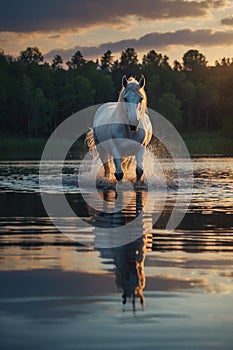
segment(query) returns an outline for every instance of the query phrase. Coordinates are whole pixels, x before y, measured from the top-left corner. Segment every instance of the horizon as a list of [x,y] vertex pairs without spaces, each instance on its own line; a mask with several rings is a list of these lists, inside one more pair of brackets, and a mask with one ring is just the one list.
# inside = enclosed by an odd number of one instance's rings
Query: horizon
[[[215,67],[217,62],[221,64],[221,62],[225,59],[229,59],[233,64],[233,57],[226,56],[216,59],[212,62],[210,62],[208,56],[205,55],[205,53],[195,48],[186,48],[186,51],[182,52],[180,59],[176,58],[172,59],[168,56],[168,63],[172,69],[174,66],[175,61],[177,61],[182,64],[183,64],[183,57],[188,51],[193,50],[197,50],[202,54],[205,56],[207,62],[206,67]],[[73,57],[72,56],[68,57],[64,60],[63,56],[59,53],[59,49],[57,52],[53,57],[49,58],[47,58],[47,54],[42,52],[41,52],[40,48],[36,47],[37,48],[38,48],[41,53],[43,57],[43,61],[38,63],[38,64],[42,65],[46,63],[50,65],[52,64],[52,61],[55,55],[60,55],[63,61],[62,66],[63,69],[68,69],[67,62],[69,60]],[[162,52],[158,52],[152,48],[149,50],[142,53],[137,52],[134,48],[131,49],[134,49],[137,55],[138,59],[138,65],[142,64],[143,56],[153,50],[158,54],[161,54],[163,57],[167,55]],[[83,55],[84,60],[85,58],[86,63],[88,62],[92,62],[100,65],[100,60],[103,55],[107,50],[106,50],[103,54],[97,57],[88,57]],[[3,55],[12,57],[17,61],[20,57],[21,52],[25,51],[29,48],[32,48],[29,46],[24,49],[16,55],[12,55],[6,52],[2,51]],[[113,57],[113,63],[119,60],[121,55],[121,52],[117,52],[119,53],[112,55]],[[74,55],[77,51],[81,51],[79,50],[73,52]],[[125,49],[121,51],[123,51],[127,50],[128,48]],[[1,49],[0,47],[0,51],[1,53]],[[82,51],[81,54],[83,54]]]

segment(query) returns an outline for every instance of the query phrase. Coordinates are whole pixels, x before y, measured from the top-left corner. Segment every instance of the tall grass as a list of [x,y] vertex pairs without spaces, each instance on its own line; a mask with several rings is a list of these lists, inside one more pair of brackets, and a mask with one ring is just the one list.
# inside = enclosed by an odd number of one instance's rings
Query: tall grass
[[197,155],[233,155],[233,139],[231,138],[220,136],[216,133],[206,132],[201,132],[203,133],[199,133],[191,135],[186,135],[184,136],[184,140],[189,151],[192,156]]
[[[46,138],[37,138],[15,137],[0,137],[0,160],[40,160],[44,148],[46,144],[47,140]],[[82,157],[85,153],[86,148],[82,140],[78,140],[71,148],[67,155],[66,159],[78,159]],[[65,142],[63,139],[61,142]],[[53,151],[56,152],[56,150]]]

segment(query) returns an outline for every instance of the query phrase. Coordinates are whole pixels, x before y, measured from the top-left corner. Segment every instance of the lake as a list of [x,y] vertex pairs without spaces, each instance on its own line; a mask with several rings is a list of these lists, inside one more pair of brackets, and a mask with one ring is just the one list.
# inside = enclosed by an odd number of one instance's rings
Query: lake
[[[156,208],[145,217],[141,216],[136,229],[131,231],[126,245],[118,246],[111,235],[103,234],[103,228],[116,229],[133,221],[142,211],[144,203],[148,195],[146,191],[131,191],[127,188],[123,189],[121,201],[129,201],[123,210],[108,214],[101,214],[101,202],[104,196],[106,207],[114,208],[117,198],[113,190],[93,194],[87,188],[84,196],[79,189],[77,175],[78,161],[67,161],[64,168],[64,189],[55,187],[56,163],[48,163],[48,176],[44,193],[56,204],[64,191],[72,210],[95,229],[80,230],[75,237],[61,233],[48,216],[42,204],[38,180],[39,161],[0,162],[0,346],[1,350],[20,349],[102,349],[232,349],[233,337],[233,158],[193,158],[194,180],[192,198],[188,211],[178,227],[172,233],[164,230],[173,206],[177,188],[171,186],[167,192],[168,196],[161,214],[158,207],[158,221],[153,224]],[[159,201],[163,192],[159,185],[154,192],[155,201]],[[85,203],[89,199],[99,208],[98,212]],[[185,196],[191,189],[184,184],[182,191]],[[67,217],[63,220],[68,227],[72,218]],[[152,223],[154,228],[150,231],[144,228]]]

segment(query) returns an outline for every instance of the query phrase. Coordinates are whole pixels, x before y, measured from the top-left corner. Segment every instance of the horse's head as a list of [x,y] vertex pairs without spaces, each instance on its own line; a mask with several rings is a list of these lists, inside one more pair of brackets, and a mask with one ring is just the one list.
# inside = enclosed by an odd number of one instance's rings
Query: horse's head
[[128,81],[126,76],[123,76],[122,82],[124,106],[126,115],[128,119],[129,129],[132,131],[137,131],[141,114],[142,108],[143,101],[146,97],[145,96],[144,88],[145,84],[145,79],[143,75],[141,75],[141,77],[139,81],[138,81],[131,77]]

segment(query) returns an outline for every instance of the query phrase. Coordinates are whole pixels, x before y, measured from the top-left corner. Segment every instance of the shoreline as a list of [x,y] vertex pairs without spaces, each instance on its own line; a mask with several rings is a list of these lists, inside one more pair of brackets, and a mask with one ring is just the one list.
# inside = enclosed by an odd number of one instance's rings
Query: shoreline
[[[191,158],[214,158],[233,157],[233,139],[221,136],[220,136],[215,133],[201,133],[199,134],[186,135],[182,136],[188,150]],[[9,136],[9,137],[0,137],[0,161],[40,160],[48,138],[37,138],[27,137]],[[78,140],[72,147],[67,157],[71,159],[82,159],[87,152],[87,148],[83,140]]]

